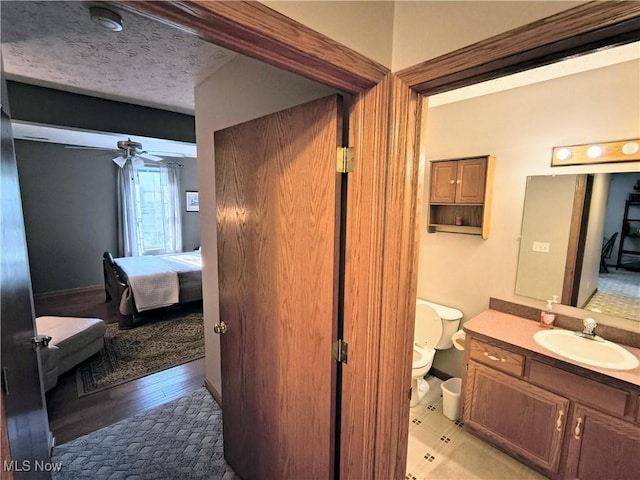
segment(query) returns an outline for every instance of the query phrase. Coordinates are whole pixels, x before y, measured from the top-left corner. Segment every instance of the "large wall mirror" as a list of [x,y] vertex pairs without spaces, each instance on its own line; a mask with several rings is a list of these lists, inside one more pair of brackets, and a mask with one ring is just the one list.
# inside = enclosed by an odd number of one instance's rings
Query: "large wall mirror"
[[563,175],[527,176],[515,294],[545,301],[557,295],[562,304],[616,317],[640,321],[640,172],[625,173],[587,173]]

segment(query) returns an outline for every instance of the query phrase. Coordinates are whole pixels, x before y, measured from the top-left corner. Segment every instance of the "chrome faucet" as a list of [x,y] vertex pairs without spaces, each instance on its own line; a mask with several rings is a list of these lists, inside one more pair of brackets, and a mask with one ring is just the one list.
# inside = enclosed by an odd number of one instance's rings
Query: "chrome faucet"
[[585,318],[583,321],[584,328],[582,332],[573,332],[577,335],[587,339],[595,340],[599,341],[603,341],[603,339],[597,336],[594,331],[597,326],[596,321],[592,318]]

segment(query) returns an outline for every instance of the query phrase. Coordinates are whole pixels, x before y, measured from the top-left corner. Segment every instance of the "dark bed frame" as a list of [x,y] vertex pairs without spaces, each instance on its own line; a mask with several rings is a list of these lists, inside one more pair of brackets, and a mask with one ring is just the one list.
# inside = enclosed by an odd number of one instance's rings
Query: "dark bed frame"
[[[135,306],[135,302],[131,298],[130,303],[133,308],[133,314],[122,314],[120,311],[120,303],[123,295],[128,287],[128,278],[124,271],[117,265],[111,252],[104,252],[103,257],[103,268],[105,288],[105,302],[112,302],[117,314],[119,327],[121,329],[129,329],[134,327],[136,323],[144,319],[144,316],[147,312],[140,313]],[[202,301],[202,293],[201,280],[197,280],[187,278],[179,277],[180,287],[179,300],[179,304],[189,303]],[[148,312],[155,312],[162,311],[170,307],[166,307],[155,310],[151,310]]]
[[134,327],[135,320],[133,314],[129,315],[122,314],[119,307],[120,301],[128,285],[126,275],[118,266],[115,262],[114,258],[110,252],[104,252],[103,257],[103,267],[105,290],[105,302],[113,302],[116,312],[120,329],[129,329]]

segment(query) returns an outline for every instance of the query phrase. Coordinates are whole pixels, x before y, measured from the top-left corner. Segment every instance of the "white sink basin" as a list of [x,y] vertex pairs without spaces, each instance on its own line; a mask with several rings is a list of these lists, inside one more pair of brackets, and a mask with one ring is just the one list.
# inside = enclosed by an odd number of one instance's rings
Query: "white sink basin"
[[639,360],[623,347],[608,341],[598,341],[584,338],[576,335],[571,331],[557,329],[537,331],[533,336],[536,343],[556,354],[579,363],[601,368],[617,370],[631,370],[639,366]]

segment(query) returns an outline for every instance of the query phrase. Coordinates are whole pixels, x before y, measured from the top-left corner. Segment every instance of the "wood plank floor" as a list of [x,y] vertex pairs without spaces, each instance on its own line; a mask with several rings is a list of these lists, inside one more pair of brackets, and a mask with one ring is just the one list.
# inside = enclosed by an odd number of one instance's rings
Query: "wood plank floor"
[[[45,394],[50,426],[57,444],[61,444],[144,411],[158,406],[193,392],[204,385],[204,358],[203,358],[101,391],[79,398],[76,385],[76,370],[73,369],[59,377],[58,384]],[[104,292],[97,289],[73,292],[68,295],[48,296],[34,299],[36,315],[54,315],[102,318],[106,323],[113,323],[117,318],[110,304],[104,304]]]
[[200,359],[163,371],[98,392],[79,398],[76,385],[75,368],[59,378],[58,385],[46,393],[46,398],[50,427],[57,444],[61,444],[144,411],[158,406],[191,393],[204,385],[204,359]]

